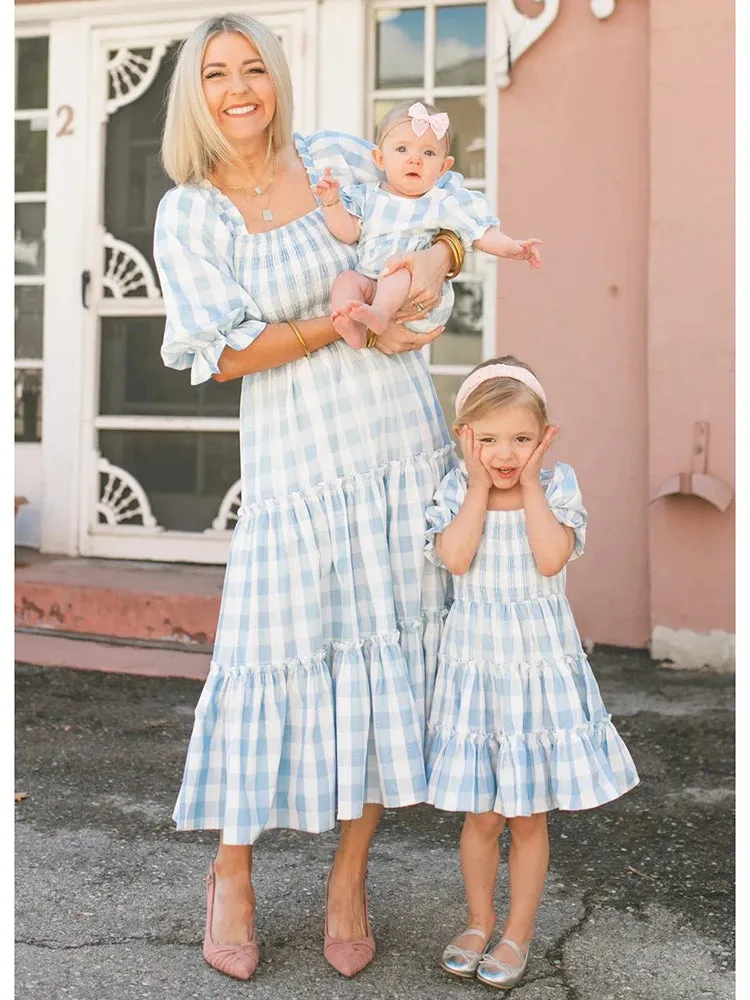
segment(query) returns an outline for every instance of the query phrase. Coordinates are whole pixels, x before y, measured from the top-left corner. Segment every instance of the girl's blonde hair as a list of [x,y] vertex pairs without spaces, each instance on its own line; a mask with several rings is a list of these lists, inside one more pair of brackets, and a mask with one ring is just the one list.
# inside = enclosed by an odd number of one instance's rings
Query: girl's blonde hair
[[223,33],[235,33],[244,36],[262,59],[275,90],[276,109],[268,129],[271,150],[278,151],[290,144],[292,136],[293,99],[289,67],[280,42],[269,28],[253,17],[243,14],[226,14],[203,21],[182,44],[169,88],[161,154],[165,171],[176,184],[194,183],[210,176],[218,162],[228,163],[236,159],[236,154],[212,117],[206,104],[202,84],[202,64],[206,47],[213,38]]
[[[499,407],[510,405],[524,405],[533,411],[542,429],[550,423],[545,402],[531,389],[523,383],[509,377],[500,376],[487,379],[475,388],[466,398],[456,419],[458,427],[480,419]],[[489,360],[475,367],[474,372],[490,365],[503,364],[522,368],[537,376],[530,367],[513,355],[508,355]]]
[[[409,120],[408,112],[410,107],[415,103],[415,99],[410,99],[397,104],[385,114],[378,127],[376,137],[376,145],[380,146],[385,133],[400,119]],[[450,125],[444,136],[446,143],[446,156],[450,153],[453,137]],[[439,112],[434,105],[421,101],[429,115],[433,115]]]

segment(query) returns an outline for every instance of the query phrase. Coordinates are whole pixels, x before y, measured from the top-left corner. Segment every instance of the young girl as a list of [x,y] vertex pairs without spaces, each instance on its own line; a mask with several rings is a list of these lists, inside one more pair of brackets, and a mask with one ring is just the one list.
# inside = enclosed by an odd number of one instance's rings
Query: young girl
[[[334,237],[347,244],[359,243],[357,270],[340,273],[333,286],[331,298],[333,325],[350,347],[361,348],[366,345],[368,328],[376,335],[383,332],[407,299],[410,282],[409,272],[402,267],[379,279],[384,264],[391,257],[427,247],[440,229],[451,229],[459,235],[467,248],[472,246],[494,256],[525,260],[534,268],[541,266],[537,239],[514,241],[498,230],[499,222],[482,194],[462,188],[452,192],[435,186],[439,178],[452,167],[454,160],[449,154],[451,139],[448,116],[422,104],[406,102],[395,106],[382,120],[372,154],[376,166],[385,173],[385,183],[355,184],[342,189],[328,167],[313,191],[321,201],[325,223]],[[453,292],[447,281],[441,302],[433,311],[406,326],[420,334],[445,324],[452,310]]]
[[[583,553],[587,516],[572,467],[558,462],[553,470],[542,470],[542,459],[559,430],[549,424],[545,393],[531,370],[513,356],[479,365],[463,383],[456,398],[457,425],[467,472],[456,468],[444,478],[427,513],[427,556],[453,573],[455,594],[442,637],[435,692],[428,730],[428,801],[441,809],[466,812],[459,848],[468,906],[467,929],[444,950],[441,965],[447,972],[504,989],[517,985],[524,971],[548,864],[547,812],[552,809],[577,810],[598,806],[621,795],[639,783],[634,763],[608,715],[581,644],[565,593],[566,563]],[[499,859],[499,838],[507,823],[512,838],[509,857],[510,907],[500,941],[491,952],[486,950],[495,926],[493,899]]]

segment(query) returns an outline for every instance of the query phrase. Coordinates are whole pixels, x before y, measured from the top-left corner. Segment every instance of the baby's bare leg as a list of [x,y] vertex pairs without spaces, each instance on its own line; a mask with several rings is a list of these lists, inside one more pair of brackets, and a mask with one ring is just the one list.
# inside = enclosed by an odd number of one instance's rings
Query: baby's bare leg
[[352,305],[371,301],[375,291],[375,281],[355,271],[345,271],[338,275],[333,284],[331,295],[331,316],[334,327],[348,345],[357,350],[365,346],[367,334],[367,325],[351,319],[349,315]]
[[407,269],[401,268],[390,275],[378,279],[372,305],[358,302],[352,303],[349,309],[349,317],[362,323],[378,334],[385,332],[393,317],[403,305],[407,298],[411,281],[411,274]]

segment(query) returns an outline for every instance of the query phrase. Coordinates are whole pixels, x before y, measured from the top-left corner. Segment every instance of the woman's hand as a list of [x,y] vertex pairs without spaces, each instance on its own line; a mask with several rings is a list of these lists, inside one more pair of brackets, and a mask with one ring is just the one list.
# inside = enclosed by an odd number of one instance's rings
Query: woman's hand
[[374,346],[382,353],[388,355],[403,353],[420,349],[438,338],[444,330],[445,326],[439,326],[427,333],[416,333],[410,330],[400,323],[392,320],[385,333],[378,335]]
[[449,251],[444,244],[440,243],[424,250],[392,257],[385,264],[379,277],[384,277],[401,268],[408,270],[411,277],[409,295],[401,310],[394,317],[402,322],[409,322],[422,317],[441,302],[443,285],[452,262]]
[[519,483],[522,489],[526,487],[539,484],[539,478],[542,466],[542,460],[552,443],[559,433],[559,428],[552,425],[548,425],[537,448],[532,453],[522,470],[519,479]]
[[472,428],[465,424],[459,428],[458,435],[464,460],[466,465],[469,484],[471,486],[489,490],[492,486],[492,478],[482,459],[482,444],[477,444]]

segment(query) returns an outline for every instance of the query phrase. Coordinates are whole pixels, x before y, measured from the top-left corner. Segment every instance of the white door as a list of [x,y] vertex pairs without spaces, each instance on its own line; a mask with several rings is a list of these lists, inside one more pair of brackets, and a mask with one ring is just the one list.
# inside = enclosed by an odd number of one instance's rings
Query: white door
[[[159,354],[164,324],[164,309],[152,256],[153,224],[158,202],[171,183],[161,169],[159,155],[165,96],[179,42],[202,17],[189,20],[98,29],[93,34],[94,111],[88,163],[99,165],[92,175],[89,228],[91,243],[81,288],[87,308],[84,438],[82,443],[84,494],[81,505],[81,553],[92,556],[211,563],[224,562],[239,501],[239,460],[238,417],[240,383],[189,385],[189,373],[164,369]],[[315,95],[304,56],[314,5],[302,3],[288,13],[256,13],[279,35],[288,57],[299,105],[295,110],[295,128],[312,131]]]

